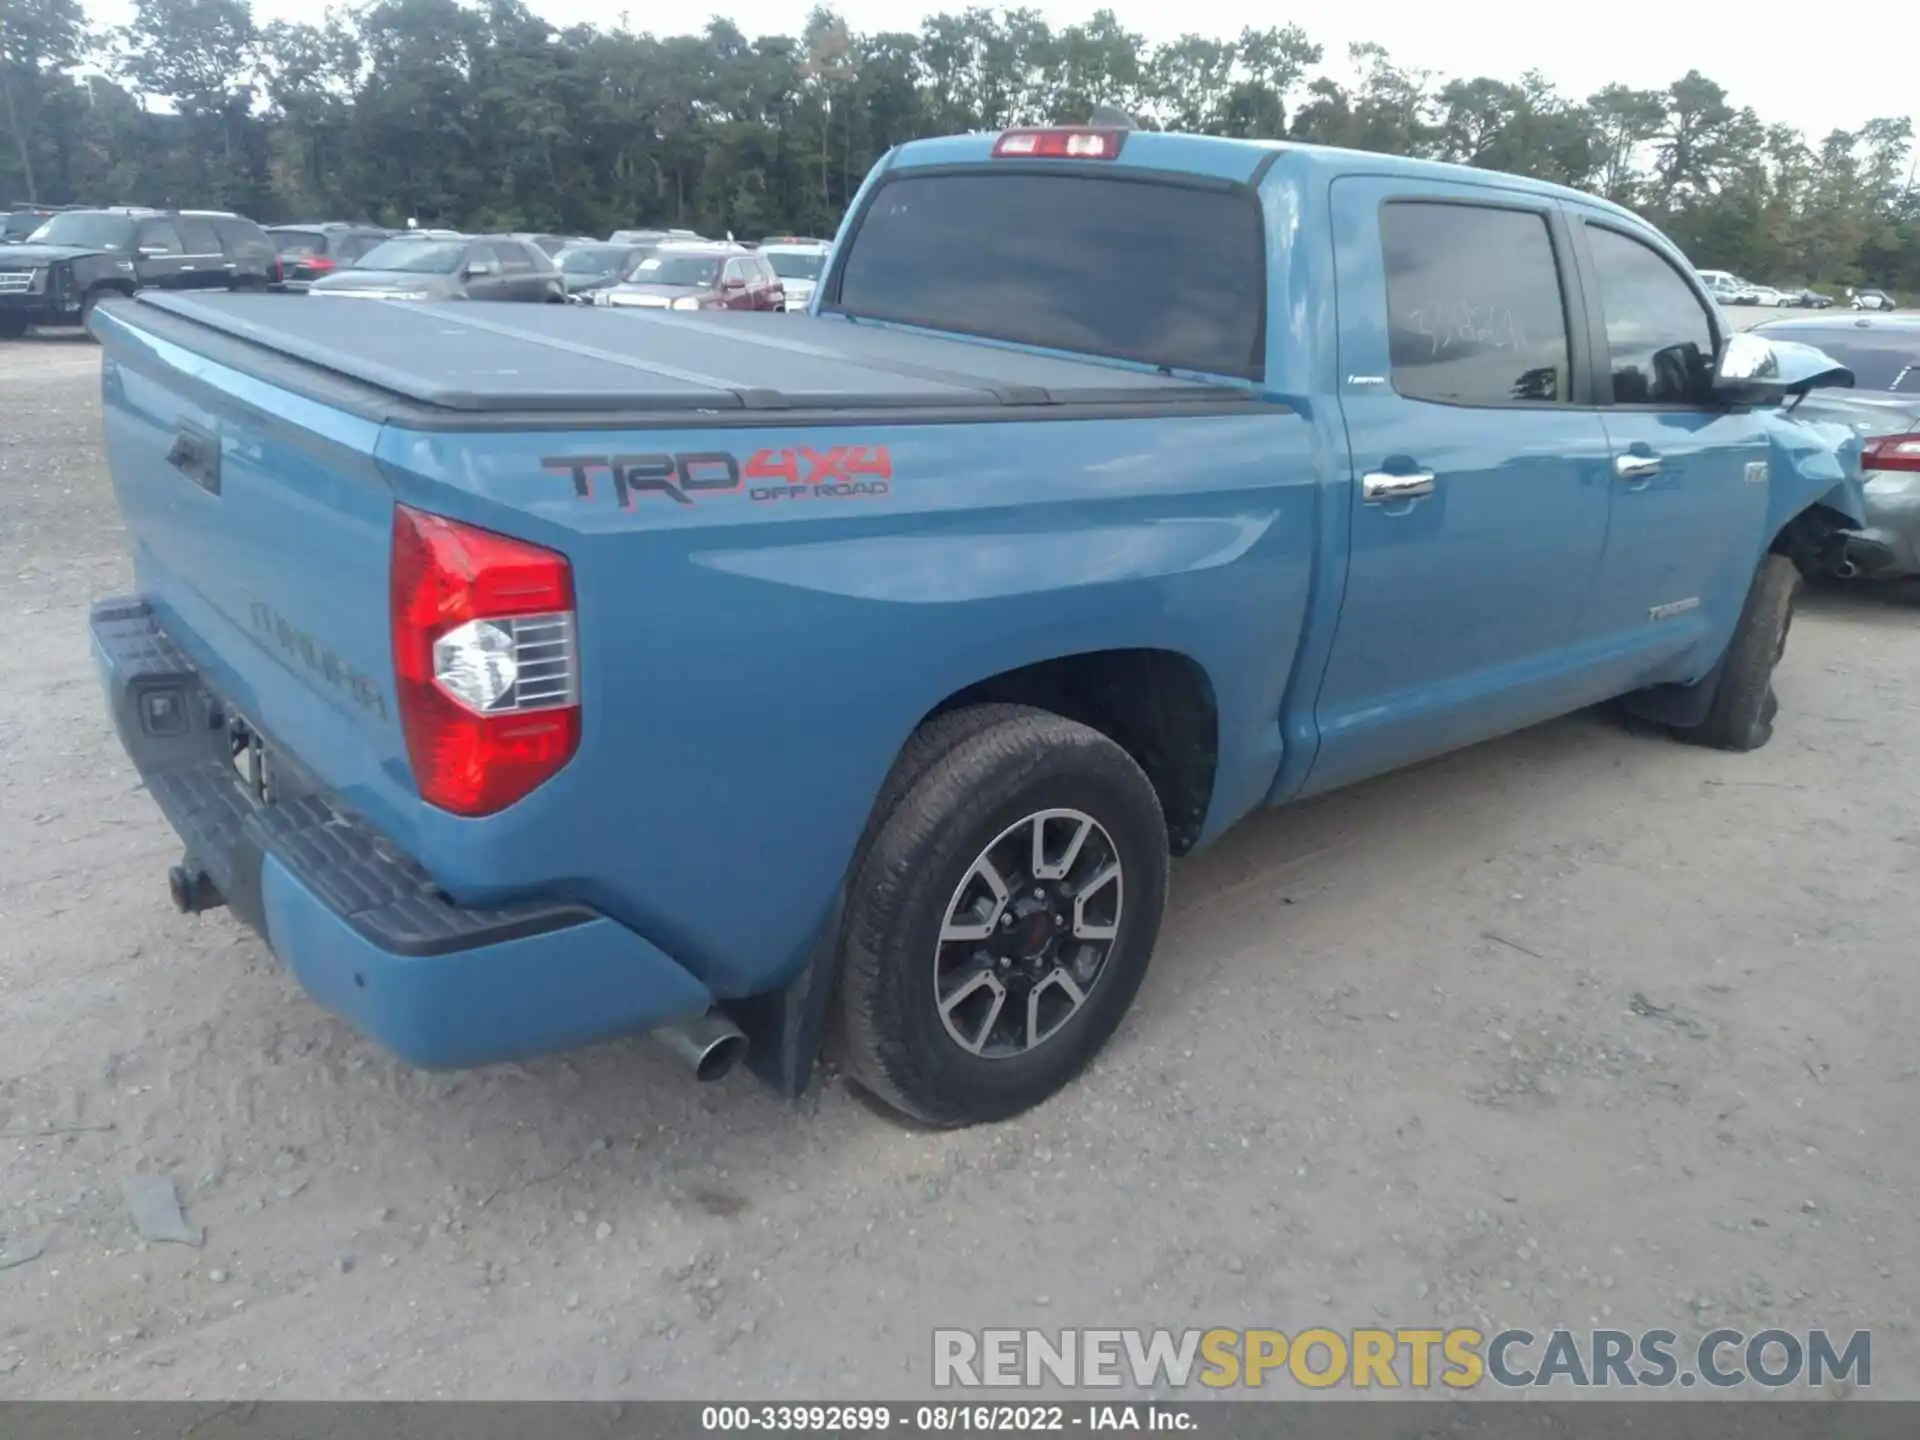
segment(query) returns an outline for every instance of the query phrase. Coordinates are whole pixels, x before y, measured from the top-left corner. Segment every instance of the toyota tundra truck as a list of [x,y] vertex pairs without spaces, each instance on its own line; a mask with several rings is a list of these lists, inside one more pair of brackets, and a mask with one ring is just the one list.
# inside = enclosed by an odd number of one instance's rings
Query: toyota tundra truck
[[138,587],[93,608],[91,634],[119,737],[184,846],[170,889],[184,911],[230,906],[316,999],[413,1064],[457,1067],[652,1030],[706,1077],[744,1058],[780,1090],[799,1093],[828,1042],[857,1083],[911,1118],[951,1126],[1013,1115],[1065,1085],[1116,1030],[1157,944],[1171,865],[1248,815],[1609,700],[1693,743],[1744,752],[1767,742],[1801,559],[1833,553],[1861,523],[1858,442],[1789,413],[1809,386],[1850,381],[1823,353],[1733,333],[1681,253],[1634,214],[1584,194],[1502,174],[1330,149],[1083,126],[913,141],[886,154],[858,192],[806,315],[362,304],[151,291],[100,306],[106,448]]

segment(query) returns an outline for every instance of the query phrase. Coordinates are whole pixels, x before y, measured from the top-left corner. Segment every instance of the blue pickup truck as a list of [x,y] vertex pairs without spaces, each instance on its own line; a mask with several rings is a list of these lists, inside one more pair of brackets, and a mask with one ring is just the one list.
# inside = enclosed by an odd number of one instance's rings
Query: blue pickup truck
[[739,1058],[793,1094],[831,1042],[858,1084],[921,1121],[956,1125],[1014,1114],[1064,1085],[1116,1030],[1157,944],[1170,865],[1246,815],[1610,699],[1698,744],[1747,751],[1768,739],[1799,561],[1835,553],[1860,524],[1857,441],[1784,413],[1809,386],[1849,381],[1822,353],[1734,335],[1681,255],[1633,214],[1579,193],[1494,173],[1314,148],[1083,126],[911,142],[882,158],[853,204],[807,316],[481,307],[148,292],[100,307],[106,449],[133,550],[138,593],[95,606],[91,633],[120,737],[186,847],[171,888],[184,911],[227,905],[262,934],[310,994],[413,1063],[449,1067],[654,1030],[705,1077]]

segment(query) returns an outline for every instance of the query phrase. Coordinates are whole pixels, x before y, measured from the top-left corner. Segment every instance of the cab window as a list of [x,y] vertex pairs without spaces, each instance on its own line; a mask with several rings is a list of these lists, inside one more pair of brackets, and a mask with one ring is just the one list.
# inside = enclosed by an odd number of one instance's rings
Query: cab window
[[1619,405],[1692,406],[1705,403],[1712,391],[1715,348],[1714,331],[1705,306],[1676,268],[1654,248],[1619,231],[1589,224],[1587,234],[1605,322],[1612,400]]
[[1395,391],[1408,398],[1471,406],[1569,402],[1571,395],[1570,343],[1558,266],[1546,217],[1535,211],[1466,204],[1394,200],[1382,207],[1380,222],[1386,275],[1391,376]]

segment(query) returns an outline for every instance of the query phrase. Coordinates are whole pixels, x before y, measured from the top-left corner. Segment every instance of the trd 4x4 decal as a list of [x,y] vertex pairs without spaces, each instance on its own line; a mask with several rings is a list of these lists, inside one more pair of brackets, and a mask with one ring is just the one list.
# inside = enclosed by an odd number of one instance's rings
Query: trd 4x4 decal
[[544,457],[540,463],[545,470],[570,474],[576,497],[587,501],[594,497],[596,472],[609,475],[616,504],[632,510],[638,496],[652,492],[681,505],[693,505],[701,495],[744,491],[755,502],[824,498],[866,498],[889,494],[892,471],[890,452],[886,446],[840,445],[818,450],[808,447],[755,451],[743,462],[729,452],[694,452]]

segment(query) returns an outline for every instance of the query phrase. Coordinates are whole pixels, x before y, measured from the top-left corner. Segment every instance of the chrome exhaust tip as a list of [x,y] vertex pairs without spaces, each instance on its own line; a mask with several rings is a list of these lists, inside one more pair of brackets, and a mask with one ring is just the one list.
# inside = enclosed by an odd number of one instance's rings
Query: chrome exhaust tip
[[700,1016],[662,1026],[651,1033],[670,1053],[690,1070],[696,1080],[704,1083],[722,1079],[745,1054],[748,1039],[739,1028],[716,1009]]

